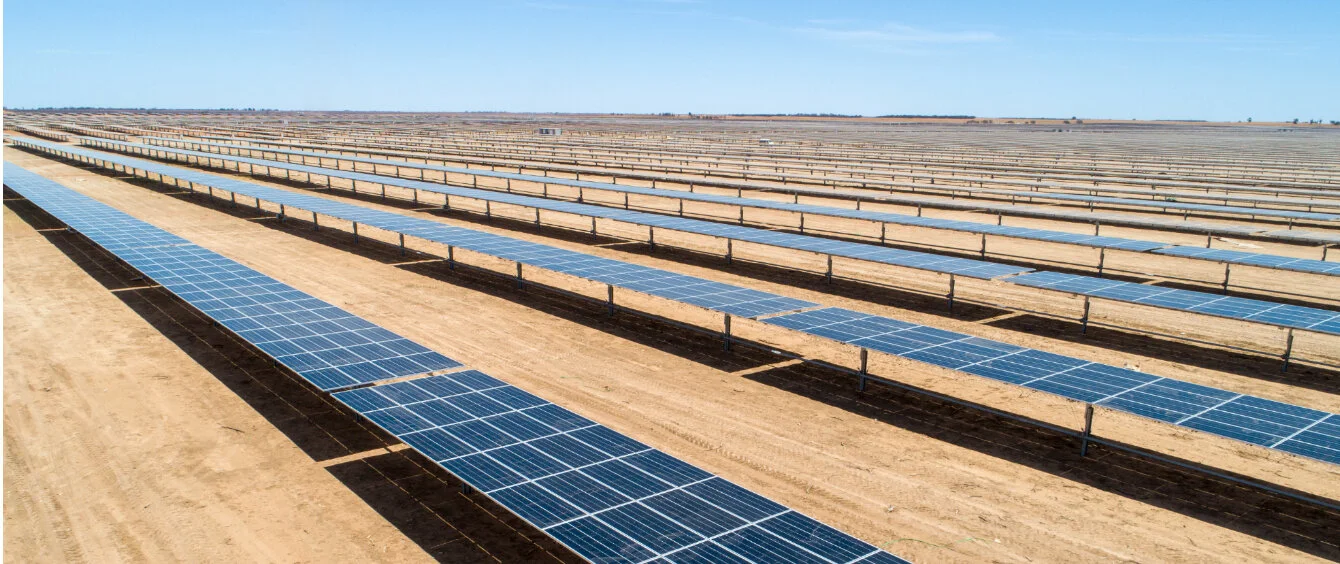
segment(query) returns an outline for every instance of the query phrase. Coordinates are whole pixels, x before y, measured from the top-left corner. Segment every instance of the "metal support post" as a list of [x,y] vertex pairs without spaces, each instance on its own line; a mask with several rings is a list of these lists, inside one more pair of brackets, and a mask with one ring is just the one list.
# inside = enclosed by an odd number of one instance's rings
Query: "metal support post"
[[1083,313],[1081,319],[1082,326],[1081,331],[1082,334],[1087,334],[1087,330],[1090,314],[1090,296],[1084,296]]
[[1288,330],[1286,341],[1286,346],[1282,358],[1283,361],[1282,372],[1287,372],[1290,363],[1292,350],[1294,339],[1294,332],[1292,328]]
[[399,241],[400,255],[403,256],[406,254],[406,251],[404,239],[404,233],[398,234]]
[[731,265],[733,262],[733,239],[727,239],[726,241],[727,245],[725,257],[726,259],[727,265]]
[[456,263],[454,259],[454,246],[448,244],[448,253],[447,260],[449,269],[455,271]]
[[489,200],[485,200],[485,205],[486,219],[491,220],[491,203]]
[[1100,248],[1100,254],[1097,266],[1097,275],[1102,278],[1104,268],[1105,256],[1105,248]]
[[948,304],[948,308],[951,312],[953,310],[955,294],[956,279],[955,275],[951,273],[949,281],[949,291],[947,295]]
[[516,264],[516,289],[522,289],[524,280],[522,271],[523,267],[522,263],[518,261]]
[[864,348],[860,348],[859,391],[863,392],[866,391],[867,386],[868,350]]
[[1087,452],[1092,429],[1092,424],[1094,409],[1093,404],[1086,404],[1084,418],[1085,420],[1081,440],[1080,456],[1087,456]]
[[724,323],[722,336],[723,340],[723,350],[729,351],[731,347],[731,315],[725,313],[724,318]]
[[607,300],[608,316],[613,317],[615,313],[614,291],[614,287],[607,283]]
[[826,282],[831,284],[833,276],[833,255],[828,255],[827,257]]
[[1222,283],[1222,293],[1227,294],[1230,281],[1231,269],[1231,263],[1225,263],[1225,272],[1224,279]]
[[359,242],[358,223],[353,222],[352,224],[354,240],[355,244]]

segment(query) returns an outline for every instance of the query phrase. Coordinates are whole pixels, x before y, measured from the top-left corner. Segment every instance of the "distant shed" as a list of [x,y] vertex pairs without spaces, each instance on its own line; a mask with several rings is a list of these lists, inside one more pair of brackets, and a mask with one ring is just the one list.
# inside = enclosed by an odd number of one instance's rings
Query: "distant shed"
[[556,136],[562,134],[562,128],[539,128],[537,131],[538,134],[543,135],[552,135]]

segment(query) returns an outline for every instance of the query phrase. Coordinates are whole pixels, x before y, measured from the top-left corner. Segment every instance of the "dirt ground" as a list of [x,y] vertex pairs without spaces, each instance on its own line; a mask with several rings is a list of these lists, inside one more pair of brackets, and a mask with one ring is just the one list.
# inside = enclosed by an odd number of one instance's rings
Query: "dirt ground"
[[[504,281],[447,272],[440,263],[412,261],[330,230],[316,233],[146,188],[7,148],[4,157],[519,386],[917,562],[1040,561],[1303,561],[1340,558],[1335,536],[1339,515],[1105,448],[1080,459],[1070,438],[888,388],[857,394],[846,376],[746,349],[724,354],[715,340],[628,315],[606,320],[601,309],[536,290],[516,292]],[[573,558],[486,501],[460,493],[452,479],[358,423],[358,419],[272,369],[158,290],[137,290],[130,274],[77,237],[54,230],[22,202],[10,202],[5,212],[5,556],[15,561],[82,560],[332,561],[475,560],[524,561]],[[675,253],[651,255],[626,245],[595,247],[571,237],[454,215],[441,220],[833,304],[1116,364],[1133,363],[1150,372],[1334,410],[1339,403],[1335,374],[1310,368],[1270,381],[1265,361],[1115,335],[1079,341],[1044,320],[997,319],[999,312],[969,309],[950,318],[924,301],[780,276],[764,267],[724,270],[715,262]]]

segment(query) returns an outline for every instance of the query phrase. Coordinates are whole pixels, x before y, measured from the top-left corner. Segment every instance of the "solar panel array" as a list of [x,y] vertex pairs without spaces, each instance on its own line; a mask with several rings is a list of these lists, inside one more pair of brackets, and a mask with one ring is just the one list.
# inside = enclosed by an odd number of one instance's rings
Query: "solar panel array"
[[1312,259],[1305,259],[1224,249],[1214,249],[1184,246],[1176,246],[1168,248],[1155,250],[1155,254],[1163,254],[1184,257],[1190,257],[1221,262],[1318,273],[1336,275],[1340,275],[1340,262],[1331,262]]
[[[337,399],[591,562],[723,562],[906,563],[901,559],[813,519],[479,371],[469,370],[335,393]],[[5,164],[5,184],[74,229],[88,228],[94,241],[324,390],[462,366],[454,361],[230,260],[14,165]],[[321,360],[338,366],[319,368],[313,365]],[[156,230],[164,236],[146,237]]]
[[[1005,282],[1031,287],[1068,292],[1112,300],[1332,334],[1340,334],[1340,312],[1186,290],[1182,290],[1083,276],[1041,271],[990,262],[956,258],[746,227],[568,202],[558,202],[534,197],[447,186],[433,183],[242,157],[228,157],[239,161],[278,166],[300,171],[395,185],[522,206],[611,219],[632,223],[882,263],[941,273],[949,273],[980,278],[998,278]],[[172,149],[159,149],[207,156],[211,154]]]
[[1009,282],[1027,286],[1057,290],[1083,295],[1236,319],[1265,323],[1286,327],[1340,335],[1340,312],[1271,302],[1103,279],[1044,271],[1011,278]]
[[[1073,194],[1037,191],[1038,188],[1112,192],[1145,195],[1145,190],[1112,188],[1098,188],[1057,183],[1043,183],[997,179],[991,180],[998,184],[1030,186],[1031,191],[1000,189],[977,188],[969,186],[937,185],[932,182],[924,183],[889,181],[864,179],[858,180],[853,179],[847,182],[859,182],[863,188],[874,187],[904,188],[916,191],[948,192],[952,194],[965,194],[971,196],[978,194],[1023,197],[1063,201],[1072,199]],[[1308,205],[1313,202],[1288,198],[1241,196],[1203,196],[1199,194],[1186,194],[1191,198],[1209,197],[1216,200],[1236,200],[1241,199],[1258,203],[1294,205]],[[1238,206],[1203,204],[1181,204],[1169,201],[1177,209],[1193,209],[1241,215],[1249,215],[1257,209]],[[767,171],[741,171],[747,181],[752,174],[756,179],[785,179],[785,175],[771,173]],[[1295,212],[1301,214],[1296,219],[1319,219],[1324,221],[1340,219],[1340,215],[1305,212]],[[722,173],[720,168],[682,168],[697,174],[712,175]],[[644,179],[659,178],[655,175],[624,170],[621,176]],[[716,180],[703,180],[704,184],[733,187],[739,183],[724,182]],[[1149,200],[1098,196],[1112,200],[1149,203]],[[826,184],[833,178],[807,177],[806,181],[819,181]],[[1202,208],[1182,208],[1181,205],[1206,206]],[[610,174],[605,171],[595,169],[589,171],[599,174]],[[1289,210],[1270,210],[1285,212]],[[240,141],[257,141],[249,139]]]
[[132,266],[320,389],[331,390],[364,383],[459,367],[460,363],[247,267],[12,164],[4,164],[4,184]]
[[[1239,394],[995,342],[932,328],[835,308],[801,311],[818,304],[795,301],[804,305],[754,316],[795,312],[762,319],[766,323],[794,329],[846,343],[1009,382],[1011,369],[1023,375],[1058,376],[1048,381],[1027,377],[1017,383],[1026,383],[1069,398],[1116,407],[1124,404],[1106,396],[1155,384],[1194,391],[1179,404],[1172,403],[1130,407],[1126,411],[1185,426],[1202,425],[1201,430],[1339,464],[1340,456],[1329,427],[1340,420],[1323,421],[1326,417],[1288,420],[1271,412],[1272,419],[1253,420],[1251,427],[1215,426],[1213,417],[1227,417],[1244,402],[1256,402],[1279,406],[1279,413],[1326,414],[1311,409],[1244,396],[1244,401],[1222,406],[1224,411],[1206,414],[1206,419],[1191,420],[1184,417],[1198,407],[1218,408],[1206,398],[1238,398]],[[522,254],[529,243],[338,202],[117,155],[93,154],[93,158],[104,159],[182,178],[275,201],[286,201],[297,207],[399,231],[432,240],[460,240],[453,229],[499,244],[504,252],[510,245],[522,245]],[[823,320],[825,315],[837,315],[840,321],[859,320],[836,327]],[[1066,387],[1073,377],[1084,381],[1093,372],[1100,378],[1074,386]],[[1005,357],[1026,352],[1021,358],[1027,362],[1022,368]],[[872,323],[894,330],[871,332],[861,326]],[[1003,350],[1000,355],[984,355],[971,347]],[[1262,428],[1286,431],[1293,428],[1291,436],[1271,435]],[[1102,384],[1111,394],[1102,394],[1084,387]],[[990,363],[970,360],[973,354]],[[1046,368],[1057,365],[1062,368],[1049,372]],[[69,147],[53,146],[68,153]]]
[[[1200,259],[1239,263],[1271,268],[1340,276],[1340,263],[1237,251],[1225,251],[1223,255],[1201,253],[1209,249],[1134,239],[1080,234],[1051,230],[998,225],[867,210],[853,210],[808,204],[800,204],[687,192],[523,174],[415,163],[323,153],[269,148],[245,147],[231,144],[154,138],[148,139],[232,149],[261,150],[272,153],[306,157],[339,159],[379,165],[403,167],[561,185],[735,206],[743,206],[825,216],[868,220],[892,224],[940,229],[1139,252],[1153,252]],[[818,195],[834,195],[832,191],[795,189],[796,192]],[[143,148],[147,145],[125,144]],[[1248,229],[1248,234],[1260,229]],[[1222,257],[1235,257],[1229,260]]]
[[893,563],[905,561],[723,479],[478,371],[467,371],[336,393],[336,398],[591,562],[736,562]]
[[[396,186],[548,210],[609,219],[774,246],[820,253],[942,273],[949,273],[978,278],[992,278],[1031,271],[1032,269],[994,263],[843,241],[715,223],[709,221],[671,217],[651,213],[613,209],[600,206],[556,201],[536,197],[501,193],[486,190],[448,186],[443,184],[282,162],[232,156],[227,159],[237,162],[301,172]],[[116,143],[123,146],[137,147],[194,156],[220,158],[216,154],[185,150]]]
[[272,202],[472,251],[597,282],[677,301],[732,315],[747,317],[798,310],[819,305],[814,303],[635,264],[469,229],[445,225],[437,222],[267,187],[241,180],[164,165],[150,161],[27,140],[21,140],[26,144],[117,163]]
[[1251,208],[1181,202],[1165,200],[1145,200],[1125,198],[1071,194],[1044,193],[1025,191],[990,190],[977,190],[978,193],[1013,196],[1019,198],[1039,199],[1153,208],[1170,209],[1236,215],[1262,216],[1303,220],[1332,221],[1340,221],[1340,215],[1336,214],[1262,208]]
[[971,374],[1202,431],[1340,465],[1340,415],[1222,390],[924,326],[839,308],[826,308],[765,318],[762,322],[855,346]]

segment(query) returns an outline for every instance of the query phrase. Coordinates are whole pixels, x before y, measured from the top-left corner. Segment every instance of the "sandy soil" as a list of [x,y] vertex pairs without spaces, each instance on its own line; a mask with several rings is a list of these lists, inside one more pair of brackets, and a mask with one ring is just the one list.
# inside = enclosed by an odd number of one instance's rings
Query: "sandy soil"
[[[715,340],[625,315],[606,321],[601,310],[536,290],[516,292],[505,282],[447,272],[439,263],[417,263],[327,229],[318,233],[196,203],[8,149],[8,158],[534,392],[916,561],[1302,561],[1340,556],[1333,533],[1340,517],[1105,448],[1079,459],[1071,439],[879,386],[858,395],[845,376],[748,350],[722,354]],[[17,560],[298,560],[529,559],[561,553],[532,531],[513,530],[507,517],[493,517],[415,455],[387,454],[384,441],[320,397],[265,369],[228,363],[239,351],[195,344],[179,327],[201,325],[187,311],[145,291],[109,292],[58,248],[78,246],[76,237],[40,233],[7,208],[6,328],[6,555]],[[587,240],[453,216],[443,220],[760,288],[1119,364],[1138,363],[1147,371],[1332,409],[1339,405],[1332,374],[1310,370],[1271,382],[1258,361],[1214,353],[1189,364],[1186,349],[1167,343],[1064,339],[1045,320],[994,319],[999,312],[965,310],[952,318],[917,299],[783,275],[759,266],[722,270],[717,262],[669,252],[648,255],[639,247],[591,247]]]

